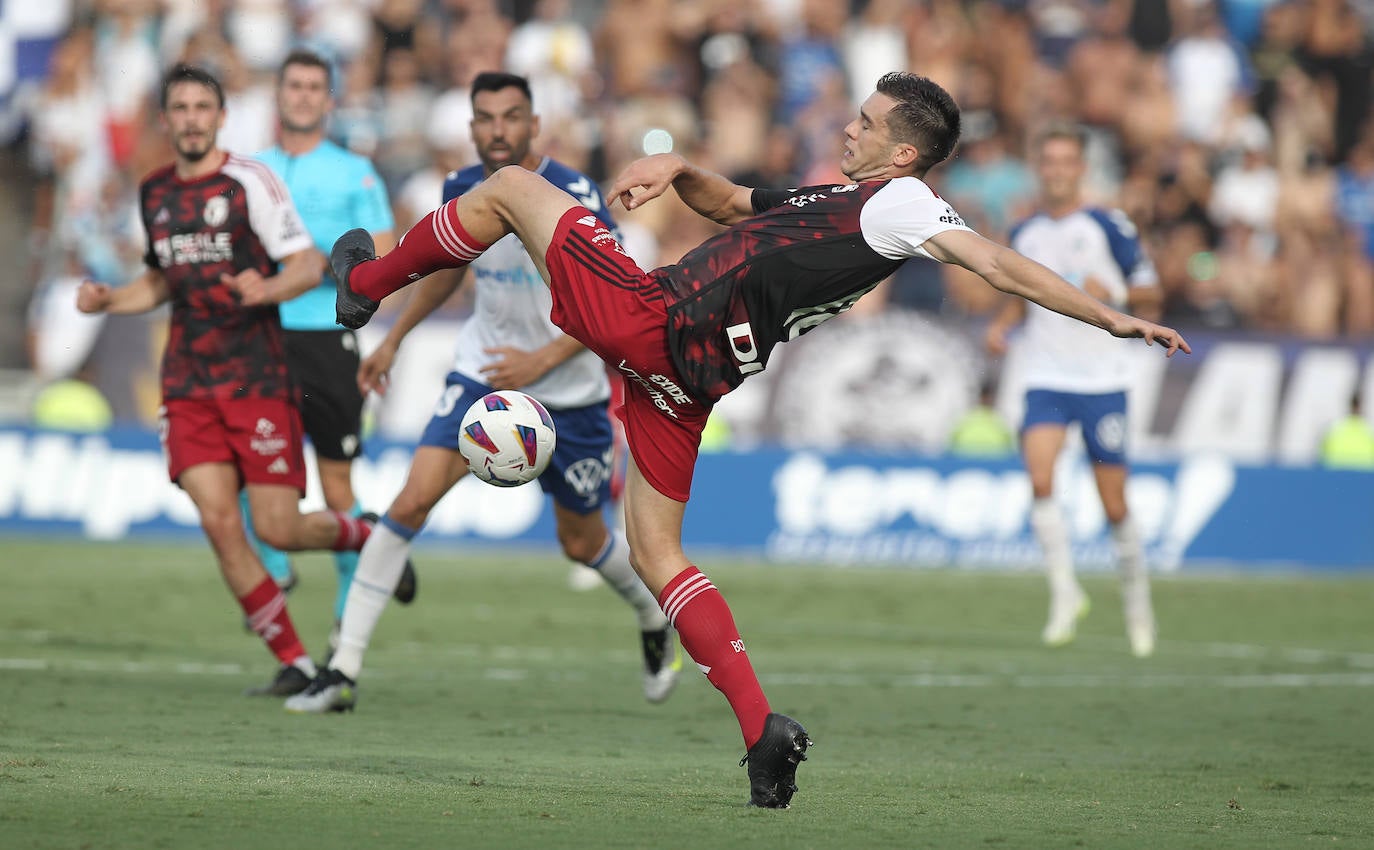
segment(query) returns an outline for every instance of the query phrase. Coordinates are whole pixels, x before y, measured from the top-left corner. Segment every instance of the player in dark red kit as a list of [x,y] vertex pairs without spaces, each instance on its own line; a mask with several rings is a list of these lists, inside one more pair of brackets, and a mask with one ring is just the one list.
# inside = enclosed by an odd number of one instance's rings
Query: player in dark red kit
[[905,73],[886,74],[845,131],[842,171],[853,183],[779,191],[751,190],[665,154],[633,162],[607,194],[633,209],[670,186],[698,213],[730,227],[670,266],[644,274],[603,226],[536,175],[510,166],[429,215],[407,233],[400,247],[378,261],[365,230],[348,231],[330,253],[338,286],[337,319],[350,328],[365,323],[384,296],[437,269],[464,265],[507,233],[516,232],[552,287],[554,323],[598,354],[625,377],[624,421],[632,458],[625,490],[625,520],[634,564],[678,631],[682,645],[731,703],[746,742],[752,804],[786,808],[795,790],[795,771],[811,742],[800,723],[770,710],[727,605],[710,580],[686,559],[681,547],[682,522],[700,437],[714,401],[766,366],[771,349],[844,311],[909,257],[922,256],[967,267],[1001,289],[1121,336],[1160,342],[1170,355],[1188,346],[1176,331],[1115,311],[1023,256],[979,236],[919,178],[950,154],[959,136],[959,110],[946,92],[928,79]]
[[246,539],[237,493],[246,486],[258,537],[280,550],[359,550],[371,531],[368,522],[330,511],[301,515],[297,505],[305,487],[301,424],[286,364],[277,304],[319,284],[324,265],[282,184],[264,164],[222,152],[215,142],[225,117],[223,94],[217,79],[199,68],[178,64],[164,77],[161,96],[162,122],[176,153],[175,162],[148,175],[141,185],[141,216],[147,235],[146,272],[122,288],[86,281],[77,294],[82,312],[141,313],[171,301],[170,331],[162,365],[162,433],[171,477],[193,499],[227,585],[239,601],[251,627],[283,664],[272,683],[249,693],[286,696],[304,689],[316,672],[292,625],[282,592],[266,572]]

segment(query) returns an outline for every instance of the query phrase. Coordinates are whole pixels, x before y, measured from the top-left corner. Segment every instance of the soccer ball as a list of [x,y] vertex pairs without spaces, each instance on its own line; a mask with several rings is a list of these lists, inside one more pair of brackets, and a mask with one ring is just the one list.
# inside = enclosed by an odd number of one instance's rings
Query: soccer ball
[[513,487],[533,481],[548,467],[555,447],[556,433],[552,418],[542,404],[528,395],[514,390],[501,390],[489,393],[472,404],[462,420],[458,448],[476,477],[494,486]]

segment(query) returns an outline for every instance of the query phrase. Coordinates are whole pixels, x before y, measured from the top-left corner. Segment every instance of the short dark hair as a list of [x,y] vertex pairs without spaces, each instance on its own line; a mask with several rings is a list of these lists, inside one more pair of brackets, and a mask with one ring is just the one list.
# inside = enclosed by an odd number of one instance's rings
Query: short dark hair
[[167,107],[169,92],[174,85],[190,82],[199,84],[211,89],[215,93],[220,109],[224,107],[225,100],[221,84],[213,74],[203,68],[186,63],[177,63],[165,73],[162,81],[160,97],[160,107],[164,112]]
[[1038,152],[1051,140],[1061,139],[1076,142],[1081,153],[1087,150],[1088,139],[1087,131],[1083,126],[1072,122],[1061,120],[1051,121],[1036,134],[1034,149]]
[[328,90],[333,92],[333,69],[329,61],[317,52],[303,48],[295,48],[283,60],[278,70],[277,81],[280,86],[288,67],[295,65],[319,68],[324,71]]
[[897,101],[887,116],[889,132],[893,139],[914,145],[919,153],[916,165],[917,173],[923,173],[931,167],[949,157],[959,139],[961,123],[959,110],[952,97],[940,86],[928,78],[907,72],[890,72],[880,77],[876,91]]
[[530,86],[526,77],[506,72],[486,71],[476,75],[471,85],[471,97],[475,99],[476,95],[480,92],[494,92],[511,87],[519,89],[527,100],[533,103]]

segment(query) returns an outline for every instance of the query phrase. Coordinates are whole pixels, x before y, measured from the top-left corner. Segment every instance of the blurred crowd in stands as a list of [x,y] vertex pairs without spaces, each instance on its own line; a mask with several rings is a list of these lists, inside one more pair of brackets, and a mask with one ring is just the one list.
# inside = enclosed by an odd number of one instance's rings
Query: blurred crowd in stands
[[[468,83],[479,70],[504,68],[530,77],[542,122],[541,150],[605,181],[636,155],[671,149],[745,184],[777,187],[837,181],[841,131],[883,71],[913,69],[948,87],[964,111],[964,136],[954,158],[931,173],[930,181],[976,229],[997,240],[1034,204],[1035,180],[1025,151],[1038,126],[1052,119],[1074,119],[1089,128],[1093,201],[1123,208],[1145,235],[1167,294],[1164,320],[1185,328],[1246,329],[1316,338],[1367,338],[1374,327],[1374,0],[580,0],[51,0],[29,14],[64,19],[42,55],[42,72],[12,89],[5,128],[24,151],[38,187],[32,222],[32,268],[21,270],[30,288],[75,275],[122,283],[137,272],[142,254],[134,195],[140,176],[171,158],[157,125],[157,82],[161,70],[178,59],[202,64],[221,76],[229,98],[222,146],[247,154],[270,146],[275,128],[273,81],[278,62],[295,45],[314,47],[337,62],[334,138],[374,160],[391,193],[401,229],[437,204],[443,174],[475,160],[468,139]],[[867,310],[895,305],[976,319],[994,309],[993,291],[956,270],[914,260],[865,301]],[[646,267],[674,261],[713,227],[678,204],[651,204],[623,219],[631,251]]]

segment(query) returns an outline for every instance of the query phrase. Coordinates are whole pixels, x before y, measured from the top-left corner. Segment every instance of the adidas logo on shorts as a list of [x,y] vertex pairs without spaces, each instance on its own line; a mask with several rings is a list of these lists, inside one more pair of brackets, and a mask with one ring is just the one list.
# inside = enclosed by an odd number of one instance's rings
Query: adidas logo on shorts
[[268,466],[267,471],[274,474],[286,474],[290,472],[290,467],[284,457],[278,457],[273,463]]

